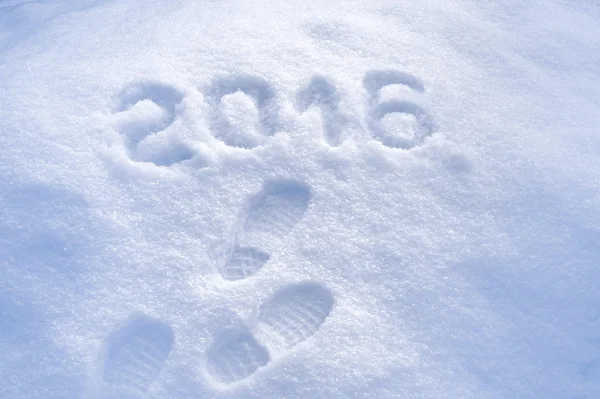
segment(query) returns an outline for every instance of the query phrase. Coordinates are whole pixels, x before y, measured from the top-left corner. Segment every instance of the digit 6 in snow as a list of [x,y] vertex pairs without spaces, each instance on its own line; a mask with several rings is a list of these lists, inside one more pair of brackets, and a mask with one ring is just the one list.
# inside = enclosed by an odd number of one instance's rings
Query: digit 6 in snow
[[[419,105],[419,100],[426,89],[421,80],[415,76],[394,70],[378,70],[366,73],[363,81],[363,85],[368,94],[368,109],[366,124],[373,137],[386,146],[408,150],[422,144],[424,140],[434,132],[434,125],[432,117],[423,106]],[[387,86],[391,88],[395,86],[399,86],[410,89],[402,99],[392,98],[383,99],[383,92]]]

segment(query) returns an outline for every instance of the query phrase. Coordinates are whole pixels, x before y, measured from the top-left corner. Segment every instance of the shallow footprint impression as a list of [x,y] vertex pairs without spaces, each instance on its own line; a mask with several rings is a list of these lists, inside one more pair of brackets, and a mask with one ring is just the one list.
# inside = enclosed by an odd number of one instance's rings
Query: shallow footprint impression
[[173,345],[174,337],[172,328],[167,324],[157,319],[142,315],[132,318],[120,329],[112,333],[107,337],[103,351],[103,360],[100,366],[101,381],[103,386],[104,397],[108,398],[135,397],[145,394],[149,387],[157,378],[165,363]]
[[209,375],[221,384],[231,384],[252,376],[259,368],[268,366],[272,358],[283,355],[287,351],[308,339],[316,333],[329,315],[334,303],[334,299],[330,290],[320,284],[312,282],[304,282],[293,285],[289,285],[279,290],[261,306],[256,322],[246,330],[215,340],[207,355],[207,368]]
[[303,217],[307,209],[312,195],[309,188],[300,182],[292,180],[282,180],[265,184],[262,190],[249,201],[240,219],[239,226],[234,242],[221,263],[220,272],[225,280],[238,280],[246,278],[256,273],[271,258],[267,248],[261,248],[286,236]]
[[292,229],[302,218],[307,209],[311,196],[309,188],[299,182],[290,180],[268,183],[250,202],[246,213],[241,235],[245,240],[250,241],[263,236],[262,238],[269,239],[287,235]]

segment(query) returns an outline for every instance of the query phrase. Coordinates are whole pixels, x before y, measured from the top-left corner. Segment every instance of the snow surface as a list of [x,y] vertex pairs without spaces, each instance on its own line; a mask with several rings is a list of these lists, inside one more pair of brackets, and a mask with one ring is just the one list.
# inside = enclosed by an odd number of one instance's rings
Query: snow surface
[[0,9],[0,398],[280,398],[541,398],[594,399],[600,397],[600,4],[596,1],[401,1],[387,0],[311,1],[3,0]]

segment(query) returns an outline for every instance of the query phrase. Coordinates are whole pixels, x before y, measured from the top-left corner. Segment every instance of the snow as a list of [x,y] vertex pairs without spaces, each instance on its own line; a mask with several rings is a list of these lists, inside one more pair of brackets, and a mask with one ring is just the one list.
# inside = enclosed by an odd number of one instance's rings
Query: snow
[[546,398],[591,399],[600,397],[600,111],[600,8],[595,1],[459,1],[266,1],[0,0],[0,352],[0,398],[481,398]]

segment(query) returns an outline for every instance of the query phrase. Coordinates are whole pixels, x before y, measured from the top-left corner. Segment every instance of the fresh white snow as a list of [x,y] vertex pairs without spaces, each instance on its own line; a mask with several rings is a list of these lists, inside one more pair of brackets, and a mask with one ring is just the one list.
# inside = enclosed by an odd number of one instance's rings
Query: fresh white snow
[[393,0],[308,1],[175,0],[3,0],[0,9],[0,398],[22,399],[87,398],[243,399],[340,398],[534,398],[595,399],[600,397],[600,8],[598,1],[434,0],[404,2]]

